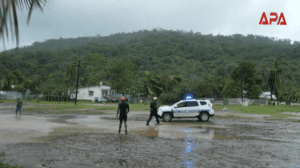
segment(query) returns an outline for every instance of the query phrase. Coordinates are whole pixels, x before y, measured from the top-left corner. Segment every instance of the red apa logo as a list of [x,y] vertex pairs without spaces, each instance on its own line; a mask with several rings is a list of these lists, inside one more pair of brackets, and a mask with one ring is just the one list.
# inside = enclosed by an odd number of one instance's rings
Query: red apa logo
[[263,13],[260,20],[259,25],[271,25],[273,21],[274,22],[275,22],[278,20],[277,25],[287,25],[285,18],[282,12],[281,13],[279,17],[279,20],[278,17],[278,16],[276,12],[272,12],[268,15],[273,16],[275,16],[275,18],[269,18],[269,23],[265,13],[264,11]]

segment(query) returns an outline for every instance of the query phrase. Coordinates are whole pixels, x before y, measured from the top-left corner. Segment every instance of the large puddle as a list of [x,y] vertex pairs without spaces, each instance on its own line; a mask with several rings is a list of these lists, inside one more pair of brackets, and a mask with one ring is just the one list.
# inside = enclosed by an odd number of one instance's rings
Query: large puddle
[[32,116],[22,115],[21,118],[18,114],[18,116],[12,115],[0,115],[0,143],[7,142],[13,143],[16,142],[26,142],[35,137],[45,136],[55,128],[58,127],[66,126],[66,124],[62,124],[46,121],[50,118]]
[[[84,133],[111,133],[109,134],[98,134],[92,135],[86,139],[83,137],[66,136],[66,139],[57,140],[56,143],[61,142],[61,145],[72,144],[62,150],[58,148],[57,153],[53,152],[52,155],[61,155],[67,158],[69,155],[68,151],[69,147],[78,148],[77,153],[86,151],[92,152],[96,145],[99,148],[103,148],[102,151],[109,151],[105,147],[111,146],[112,149],[121,144],[132,145],[128,150],[132,150],[139,142],[141,146],[149,145],[154,149],[157,144],[150,142],[163,142],[165,146],[159,146],[158,151],[163,149],[176,151],[176,156],[181,155],[175,159],[182,167],[199,167],[199,158],[204,158],[208,159],[213,158],[219,158],[236,159],[236,161],[242,158],[245,161],[252,161],[246,159],[256,157],[258,161],[263,162],[260,158],[262,154],[272,156],[276,152],[281,159],[284,156],[289,157],[296,156],[295,152],[300,150],[297,130],[300,129],[300,125],[293,123],[260,123],[260,125],[254,125],[259,123],[229,121],[229,125],[226,120],[218,120],[205,123],[204,122],[186,121],[176,121],[168,123],[162,122],[162,125],[154,125],[156,120],[152,120],[149,127],[146,126],[146,121],[128,121],[128,132],[132,135],[124,136],[124,125],[122,125],[122,134],[119,138],[117,134],[119,123],[118,119],[101,119],[102,115],[71,115],[51,117],[26,115],[19,116],[0,114],[0,143],[13,142],[11,143],[28,142],[38,138],[43,142],[42,138],[60,135],[69,135]],[[152,138],[143,145],[142,136]],[[141,138],[131,144],[130,142],[134,136]],[[288,161],[296,165],[298,157]],[[287,151],[285,155],[277,152],[282,151]],[[99,140],[105,145],[96,144]],[[30,149],[23,145],[24,151]],[[245,150],[249,150],[250,154],[244,152]],[[45,158],[50,153],[44,153]],[[218,167],[221,165],[212,165],[212,167]],[[123,138],[120,142],[115,139]],[[41,147],[42,151],[48,151],[42,147]],[[235,154],[230,154],[231,150],[235,152]],[[69,162],[75,160],[70,157]],[[142,155],[144,151],[141,149],[140,154]],[[117,155],[118,151],[112,155],[113,156]],[[65,162],[64,157],[60,162]],[[98,141],[96,138],[102,135]],[[262,147],[266,148],[267,154]],[[231,149],[226,147],[231,145]],[[97,152],[93,154],[101,155]],[[65,152],[64,155],[59,153]],[[128,149],[124,147],[122,150]],[[71,156],[75,158],[75,154]],[[230,165],[228,160],[227,165]],[[125,142],[126,139],[130,141]],[[53,150],[57,149],[49,148]],[[259,153],[253,150],[259,151]]]

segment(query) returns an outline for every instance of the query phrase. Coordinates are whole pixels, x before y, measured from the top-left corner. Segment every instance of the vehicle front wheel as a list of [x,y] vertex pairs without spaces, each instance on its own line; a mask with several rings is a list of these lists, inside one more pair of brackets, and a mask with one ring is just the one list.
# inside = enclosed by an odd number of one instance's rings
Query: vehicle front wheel
[[209,114],[206,112],[202,112],[199,117],[199,120],[206,122],[209,121]]
[[163,121],[170,122],[172,119],[172,115],[169,113],[165,113],[163,116]]

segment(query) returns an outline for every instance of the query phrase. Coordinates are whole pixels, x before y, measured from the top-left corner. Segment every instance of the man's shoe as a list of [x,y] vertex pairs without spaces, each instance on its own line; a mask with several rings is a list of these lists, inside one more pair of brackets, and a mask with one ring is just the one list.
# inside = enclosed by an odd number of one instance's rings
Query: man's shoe
[[120,129],[118,133],[120,134]]
[[159,125],[159,123],[154,124],[157,125]]
[[125,131],[125,134],[127,134],[127,131]]
[[149,124],[146,124],[146,126],[149,126]]

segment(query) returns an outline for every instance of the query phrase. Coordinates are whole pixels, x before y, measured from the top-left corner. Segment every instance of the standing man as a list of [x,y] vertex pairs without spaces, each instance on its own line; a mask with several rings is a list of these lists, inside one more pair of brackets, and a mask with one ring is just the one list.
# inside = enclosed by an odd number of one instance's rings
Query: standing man
[[118,106],[117,115],[118,118],[118,113],[120,112],[119,118],[120,122],[119,127],[119,134],[121,131],[122,122],[124,119],[125,130],[125,134],[127,134],[127,115],[129,112],[129,104],[125,101],[125,97],[123,97],[122,96],[121,101]]
[[16,117],[17,115],[18,110],[20,113],[20,117],[21,115],[21,109],[23,104],[21,100],[20,99],[19,97],[17,100],[16,113]]
[[157,97],[154,97],[153,100],[150,105],[150,109],[151,109],[149,118],[146,125],[149,126],[149,122],[150,122],[153,116],[155,116],[157,123],[156,125],[160,124],[159,123],[158,115],[157,114],[157,110],[159,106],[157,104]]

